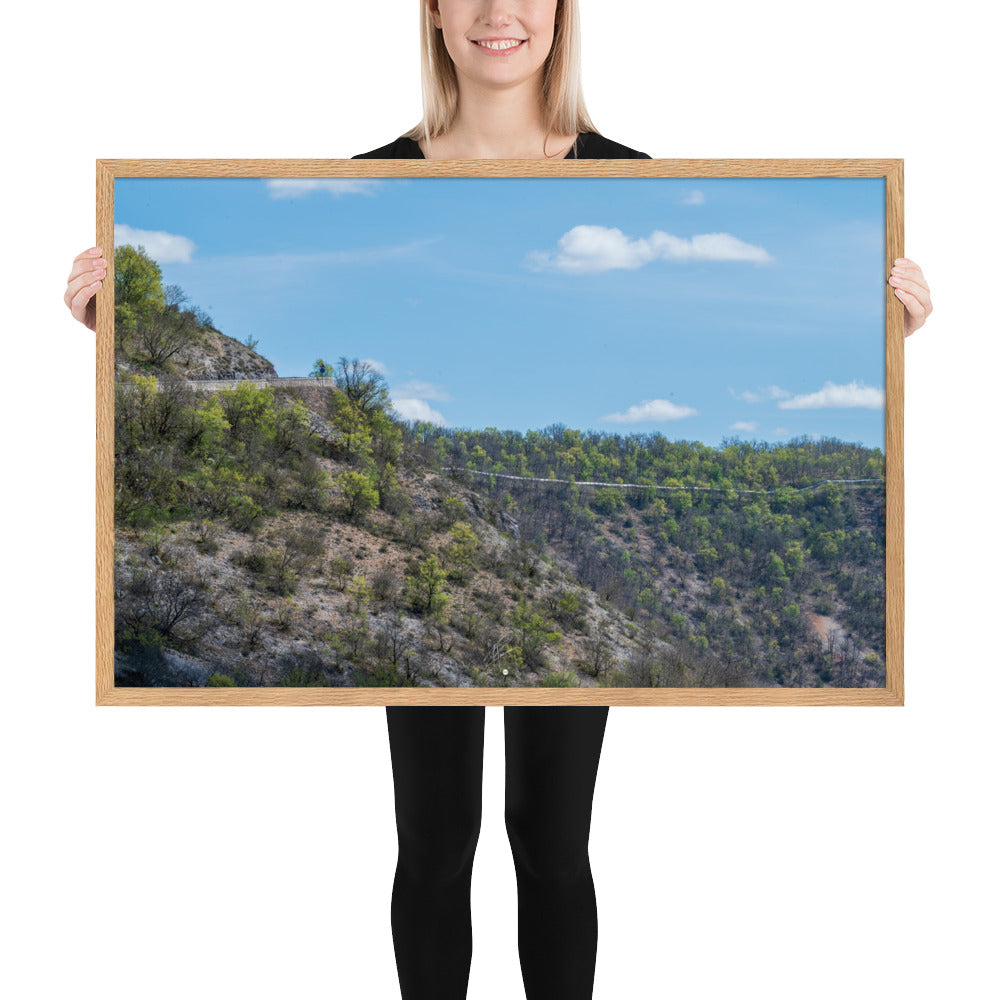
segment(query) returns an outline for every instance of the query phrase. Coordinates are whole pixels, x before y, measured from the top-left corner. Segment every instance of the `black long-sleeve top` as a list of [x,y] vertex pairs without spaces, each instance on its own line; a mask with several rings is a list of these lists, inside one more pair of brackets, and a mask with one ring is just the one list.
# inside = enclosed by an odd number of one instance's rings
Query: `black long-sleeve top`
[[[631,148],[593,132],[581,132],[565,159],[594,158],[624,159],[629,158],[653,158],[648,154]],[[353,156],[353,158],[397,159],[425,159],[419,144],[411,138],[400,136],[391,142],[374,150]]]

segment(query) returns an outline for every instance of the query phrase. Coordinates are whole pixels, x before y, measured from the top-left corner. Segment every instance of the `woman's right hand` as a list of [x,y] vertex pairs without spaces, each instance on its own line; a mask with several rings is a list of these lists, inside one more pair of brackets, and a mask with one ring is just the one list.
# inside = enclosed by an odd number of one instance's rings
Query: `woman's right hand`
[[74,258],[64,297],[64,301],[74,317],[92,331],[96,331],[96,303],[95,296],[106,274],[107,261],[101,257],[100,248],[94,247],[79,254]]

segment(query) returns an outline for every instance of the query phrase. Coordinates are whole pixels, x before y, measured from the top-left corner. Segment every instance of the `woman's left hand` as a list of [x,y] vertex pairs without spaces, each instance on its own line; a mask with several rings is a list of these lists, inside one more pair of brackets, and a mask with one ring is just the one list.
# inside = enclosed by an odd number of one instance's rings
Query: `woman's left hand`
[[907,258],[897,258],[891,271],[888,282],[894,289],[895,294],[905,307],[904,320],[904,336],[908,336],[921,327],[933,309],[928,285],[919,266]]

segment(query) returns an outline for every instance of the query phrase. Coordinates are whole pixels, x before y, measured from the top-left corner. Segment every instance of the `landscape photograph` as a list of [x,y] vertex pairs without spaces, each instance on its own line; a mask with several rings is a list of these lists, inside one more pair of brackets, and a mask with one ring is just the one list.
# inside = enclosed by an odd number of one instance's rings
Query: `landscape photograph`
[[117,177],[114,182],[114,681],[116,687],[649,688],[886,688],[886,204],[881,177],[328,177]]

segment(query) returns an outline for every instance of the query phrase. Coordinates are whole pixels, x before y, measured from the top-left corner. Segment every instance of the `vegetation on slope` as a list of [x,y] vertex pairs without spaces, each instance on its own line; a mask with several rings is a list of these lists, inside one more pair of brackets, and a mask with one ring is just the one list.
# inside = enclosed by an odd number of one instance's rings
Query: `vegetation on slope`
[[[557,425],[539,431],[457,430],[395,420],[383,378],[366,363],[341,357],[335,366],[318,358],[312,373],[330,382],[296,390],[238,382],[217,392],[197,391],[187,381],[206,377],[205,356],[224,338],[199,310],[181,310],[181,291],[163,292],[141,249],[119,248],[116,258],[118,380],[115,393],[116,655],[118,683],[309,684],[724,685],[884,685],[884,486],[860,490],[841,485],[799,488],[828,479],[885,479],[882,452],[836,441],[727,442],[719,449],[660,436],[587,433]],[[153,350],[151,322],[183,331],[177,351]],[[239,368],[249,372],[274,370],[248,343],[240,346]],[[119,253],[135,273],[118,299]]]

